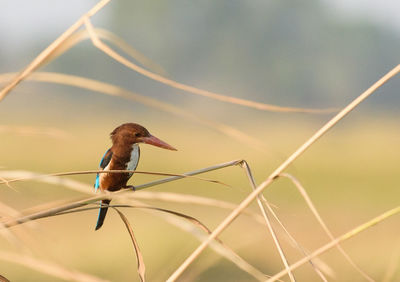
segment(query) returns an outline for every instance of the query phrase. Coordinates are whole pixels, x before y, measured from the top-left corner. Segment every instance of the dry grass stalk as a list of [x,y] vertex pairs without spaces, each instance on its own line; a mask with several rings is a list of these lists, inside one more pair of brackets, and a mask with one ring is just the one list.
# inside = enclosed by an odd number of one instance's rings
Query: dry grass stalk
[[[50,58],[55,50],[60,46],[84,23],[95,46],[116,60],[130,68],[142,74],[155,80],[173,87],[189,92],[225,102],[231,103],[263,110],[290,112],[299,112],[298,108],[291,108],[279,107],[231,97],[185,85],[150,72],[130,62],[114,51],[100,40],[98,34],[91,24],[90,17],[96,13],[105,5],[110,1],[101,1],[50,45],[29,65],[8,84],[0,93],[0,100],[4,98],[17,84],[28,76],[33,71],[39,67]],[[333,126],[378,88],[400,71],[400,64],[390,72],[346,107],[317,132],[284,162],[261,184],[241,203],[193,253],[170,278],[171,281],[175,280],[194,259],[201,253],[204,248],[224,230],[256,197],[260,205],[261,201],[258,196],[266,187],[298,157]],[[388,217],[400,212],[398,207],[372,220],[372,225],[368,224],[355,229],[324,246],[326,248],[332,244],[331,247],[351,237]],[[113,197],[110,195],[103,195],[100,197],[95,197],[82,201],[71,204],[68,208],[86,205],[103,197]],[[289,274],[291,270],[299,266],[293,265],[286,269],[282,275]],[[325,111],[310,109],[300,109],[300,112],[320,112]],[[311,257],[319,255],[317,251],[302,260],[309,261]],[[168,181],[163,180],[159,183],[153,182],[146,185],[157,185]],[[266,212],[261,205],[264,215],[267,218]],[[174,178],[171,181],[178,179]]]
[[[193,121],[223,134],[251,147],[252,148],[264,153],[267,151],[263,142],[231,126],[204,118],[196,115],[189,111],[187,111],[180,107],[175,106],[171,104],[159,101],[159,100],[132,92],[118,86],[87,78],[59,73],[43,72],[37,72],[30,75],[27,79],[28,80],[52,83],[77,87],[105,94],[107,95],[120,97],[124,99],[131,100],[156,109]],[[13,72],[9,74],[0,74],[0,83],[13,76]]]
[[[217,180],[203,178],[189,175],[168,173],[131,170],[114,170],[110,171],[100,170],[88,170],[84,171],[79,171],[63,172],[47,174],[38,174],[24,171],[30,174],[30,176],[26,177],[11,179],[10,180],[2,179],[0,181],[0,185],[3,184],[8,185],[12,183],[21,181],[34,180],[38,178],[47,178],[53,180],[56,178],[49,178],[50,177],[66,176],[77,175],[96,174],[111,173],[130,173],[150,175],[163,176],[169,176],[185,178],[190,178],[203,181],[226,186],[231,188],[231,186],[227,184]],[[12,172],[5,171],[4,173],[0,170],[0,174],[5,175],[3,174],[12,173]],[[22,171],[15,171],[20,173]]]
[[228,215],[217,227],[205,242],[200,245],[182,264],[170,277],[167,281],[175,281],[183,272],[200,254],[214,238],[220,234],[224,229],[232,223],[235,219],[265,188],[271,184],[276,177],[280,174],[293,162],[309,148],[313,144],[336,124],[368,97],[384,84],[400,72],[400,64],[399,64],[385,75],[349,104],[329,121],[301,146],[286,160],[262,183],[245,199],[239,204],[237,208]]
[[[290,233],[271,207],[270,203],[266,200],[262,192],[258,197],[259,201],[264,203],[282,229],[285,233],[287,237],[294,247],[296,247],[303,255],[307,255],[308,253],[294,238]],[[331,276],[333,276],[333,272],[331,268],[327,265],[321,261],[309,261],[314,270],[320,277],[324,281],[328,281],[324,275],[321,270],[323,270]],[[250,168],[247,162],[243,160],[242,164],[242,168],[245,169],[248,178],[253,187],[253,191],[255,188],[255,181]],[[287,270],[288,267],[285,266]]]
[[[12,171],[9,172],[5,171],[0,171],[5,177],[17,177],[17,179],[12,179],[4,182],[11,182],[32,180],[33,179],[49,183],[61,185],[83,192],[82,189],[86,190],[86,192],[92,191],[91,186],[78,182],[74,180],[58,178],[54,176],[71,175],[93,173],[98,171],[84,171],[60,173],[45,175],[34,174],[30,172]],[[229,249],[224,251],[219,249],[216,251],[236,264],[242,269],[248,272],[259,280],[263,280],[266,276],[251,266],[239,256]],[[205,232],[210,233],[210,230],[204,225],[194,218],[178,213],[163,209],[149,207],[149,208],[173,214],[182,217],[203,229]],[[58,215],[92,209],[93,208],[81,208],[83,209],[78,209],[60,212],[56,214],[50,214],[46,216]],[[209,200],[213,200],[212,205],[220,207],[220,201],[204,198],[206,199],[202,199],[202,203],[210,204]],[[224,168],[227,165],[236,165],[240,161],[234,161],[222,165]],[[186,175],[173,175],[173,179],[177,179],[187,177]],[[158,175],[171,175],[173,174],[154,173]],[[177,195],[181,198],[186,199],[187,197],[183,195]],[[142,193],[131,194],[132,196],[139,195],[139,198]],[[126,200],[125,196],[123,197],[113,197],[116,198],[120,198]],[[231,209],[235,207],[234,205],[230,204]],[[56,205],[58,206],[61,204],[57,202]],[[213,249],[216,249],[215,245],[213,245]],[[123,207],[125,206],[118,205],[118,207]],[[119,171],[113,171],[117,173]],[[172,180],[170,176],[169,180]],[[95,207],[96,210],[99,207]],[[227,249],[227,246],[223,247]],[[63,181],[56,181],[61,180]]]
[[[185,204],[192,204],[208,206],[225,209],[233,210],[236,206],[235,204],[228,202],[211,198],[187,194],[181,194],[169,192],[159,192],[141,191],[141,193],[130,194],[130,193],[119,196],[115,194],[114,198],[119,199],[129,198],[133,199],[152,200],[178,203]],[[92,186],[82,182],[67,178],[63,178],[52,176],[39,174],[29,171],[14,170],[8,171],[0,170],[0,175],[6,178],[2,179],[0,176],[1,184],[6,184],[13,179],[20,179],[20,181],[34,180],[45,183],[62,186],[81,193],[93,195],[94,194]],[[259,223],[264,223],[263,217],[262,217],[257,214],[250,211],[244,211],[244,214],[249,216]],[[6,213],[15,217],[20,214]],[[45,208],[41,205],[39,210]],[[2,210],[1,205],[0,201],[0,210]],[[46,204],[47,208],[51,206]],[[59,201],[57,205],[61,204]]]
[[47,57],[51,55],[56,49],[60,45],[71,35],[77,30],[81,27],[85,20],[85,19],[89,18],[95,14],[111,1],[109,0],[101,0],[91,9],[86,13],[59,37],[53,42],[44,50],[23,70],[8,84],[0,91],[0,101],[19,83],[29,75],[35,70],[40,67]]
[[[212,250],[219,254],[223,257],[235,264],[239,269],[241,269],[249,274],[259,281],[264,281],[268,276],[263,273],[238,255],[235,251],[230,248],[217,238],[210,246]],[[197,238],[200,242],[204,241],[207,237],[202,233],[197,232],[191,225],[187,224],[183,221],[178,221],[176,217],[164,217],[168,214],[163,214],[157,213],[160,215],[168,222],[191,234]],[[196,219],[192,217],[178,213],[166,210],[167,212],[178,216],[195,225],[200,227],[204,231],[210,235],[211,232],[206,226]],[[153,208],[153,210],[166,211],[163,209]]]
[[[282,229],[289,240],[290,243],[296,248],[305,256],[309,254],[309,252],[297,242],[287,229],[280,219],[278,217],[267,200],[265,199],[263,194],[261,194],[261,197],[266,206]],[[327,280],[323,273],[321,272],[324,272],[329,275],[329,276],[334,277],[334,273],[332,269],[321,260],[319,259],[314,259],[316,260],[311,260],[309,261],[311,265],[323,281]]]
[[[7,228],[24,223],[29,221],[34,220],[41,218],[50,216],[64,211],[73,209],[81,207],[98,201],[104,199],[111,199],[111,198],[126,192],[130,192],[133,191],[124,189],[119,191],[111,193],[107,192],[101,194],[93,197],[58,206],[51,208],[46,209],[35,213],[20,217],[11,219],[4,222],[2,227]],[[240,163],[240,161],[237,160],[225,163],[224,163],[193,171],[177,176],[173,176],[153,181],[139,185],[135,186],[135,189],[138,191],[146,188],[181,179],[187,176],[191,176],[203,173],[220,169],[227,167],[236,165]]]
[[[206,237],[203,233],[197,233],[197,229],[192,228],[193,225],[198,227],[206,233],[210,234],[211,232],[208,227],[195,218],[182,213],[166,209],[149,206],[135,200],[126,201],[124,197],[125,202],[131,202],[134,204],[125,204],[109,205],[113,208],[135,208],[147,210],[153,214],[160,216],[169,223],[191,234],[202,242]],[[260,271],[243,259],[236,253],[221,241],[217,238],[215,243],[211,243],[210,246],[214,251],[224,257],[255,278],[259,281],[264,281],[266,277],[270,277]],[[51,215],[49,216],[55,216],[68,214],[90,210],[98,209],[97,205],[94,207],[88,207],[71,210],[66,211]],[[186,221],[176,221],[176,216],[185,220]],[[155,211],[162,212],[160,213],[152,213]],[[173,215],[172,219],[169,215]],[[190,225],[186,224],[188,221]]]
[[[290,271],[288,262],[275,231],[269,218],[264,206],[262,202],[261,195],[258,195],[256,200],[262,214],[265,220],[265,223],[273,239],[275,245],[277,249],[283,263],[285,267],[288,271],[288,275],[291,281],[296,281],[294,276],[292,272]],[[243,160],[241,163],[241,167],[245,169],[248,179],[253,190],[257,189],[256,188],[256,184],[254,178],[252,174],[249,166],[247,162]],[[267,204],[268,205],[268,201],[265,201]]]
[[313,109],[289,107],[284,107],[252,101],[244,99],[227,96],[222,94],[216,93],[180,83],[151,72],[131,62],[123,57],[101,41],[95,29],[91,23],[89,18],[86,18],[85,25],[88,31],[93,44],[93,45],[112,58],[120,63],[133,70],[149,78],[169,86],[194,94],[221,101],[265,111],[280,112],[287,112],[310,113],[316,114],[331,113],[337,111],[337,108],[321,109]]
[[[74,175],[79,174],[95,173],[98,171],[89,171],[67,172],[43,175],[24,171],[0,171],[0,175],[9,178],[16,178],[9,180],[2,179],[4,180],[0,184],[7,184],[11,182],[31,180],[40,180],[47,183],[58,185],[62,185],[77,191],[85,193],[93,194],[92,186],[73,180],[55,177],[56,176]],[[319,215],[314,205],[299,181],[289,174],[283,173],[280,176],[289,178],[295,185],[322,227],[331,239],[333,240],[333,236]],[[188,199],[194,196],[189,195],[180,195],[176,194],[170,195],[166,193],[170,196],[166,198],[170,201],[177,201],[177,199],[182,198],[181,202],[187,203]],[[359,269],[343,249],[338,245],[339,249],[349,262],[362,274],[368,279],[374,281],[370,277],[365,274],[361,269]],[[298,248],[302,250],[298,243],[294,239],[286,230],[269,205],[267,201],[265,201],[266,205],[294,243]],[[247,162],[243,161],[241,163],[245,169],[250,182],[254,186],[254,179],[251,174],[250,168],[248,166]],[[206,198],[201,200],[203,200],[203,205],[205,199],[205,204],[212,205],[220,207],[224,207],[227,203],[219,203],[222,201],[215,200],[210,204],[210,199]],[[161,175],[168,175],[188,177],[190,176],[151,172],[136,172],[139,173]],[[158,197],[159,198],[163,196],[157,193],[150,193],[150,198]],[[136,199],[146,195],[142,193],[131,195]],[[197,178],[197,179],[219,183],[214,180],[209,180],[202,178]],[[229,204],[229,208],[231,209],[235,208],[235,205]],[[265,210],[263,210],[264,216],[267,216]],[[195,202],[198,203],[197,197]],[[273,237],[277,238],[274,233]],[[120,171],[113,171],[117,173]],[[281,256],[284,255],[282,251]],[[315,270],[319,273],[318,269]],[[271,224],[269,228],[272,228]],[[325,278],[320,277],[324,280]],[[315,265],[311,262],[313,266]]]
[[[101,41],[99,37],[107,39],[139,61],[143,64],[157,69],[161,72],[159,67],[146,58],[118,37],[106,31],[99,29],[95,29],[90,22],[90,18],[106,5],[111,0],[103,0],[96,5],[43,51],[20,73],[0,92],[0,101],[20,82],[31,74],[35,70],[39,67],[55,58],[73,46],[86,37],[85,32],[76,32],[79,27],[84,23],[88,33],[94,45],[119,62],[142,74],[160,82],[185,91],[226,102],[259,109],[264,110],[282,112],[328,113],[337,109],[307,109],[288,107],[282,107],[245,100],[211,92],[182,84],[171,80],[146,70],[130,62],[121,56]],[[218,128],[235,138],[248,139],[254,139],[239,131],[221,124]],[[208,120],[208,124],[213,123]]]
[[25,136],[40,135],[44,135],[51,138],[62,139],[67,137],[68,135],[66,132],[57,128],[43,127],[23,126],[18,126],[0,125],[0,133],[13,133],[19,135]]
[[[294,238],[288,231],[284,225],[273,210],[270,204],[265,198],[263,194],[259,194],[257,198],[258,205],[259,205],[264,216],[266,218],[267,224],[278,250],[285,267],[288,271],[289,278],[293,281],[294,277],[289,268],[286,257],[285,257],[277,236],[269,219],[266,211],[263,204],[263,202],[275,219],[279,224],[292,243],[303,255],[307,255],[307,253],[304,249]],[[314,270],[317,274],[323,281],[327,281],[326,276],[322,273],[321,269],[328,273],[332,276],[332,271],[330,267],[320,261],[316,262],[310,260],[310,263]],[[243,161],[241,166],[245,171],[253,190],[256,189],[255,181],[250,168],[247,162]]]
[[[21,216],[21,213],[13,208],[0,201],[0,212],[1,216],[0,216],[2,219],[12,217]],[[10,242],[15,243],[13,244],[18,245],[21,243],[18,239],[16,235],[10,230],[9,229],[1,228],[2,227],[2,222],[0,222],[0,235],[6,239]]]
[[[89,208],[73,209],[91,204],[105,197],[112,197],[116,198],[117,194],[125,191],[120,191],[111,196],[112,195],[99,196],[80,201],[70,204],[60,206],[58,202],[56,207],[46,208],[46,210],[37,212],[30,216],[17,219],[13,219],[9,221],[10,226],[16,224],[26,222],[26,220],[31,220],[58,215],[92,209],[94,208]],[[224,244],[222,249],[213,244],[213,248],[219,253],[236,264],[240,268],[249,273],[249,274],[262,281],[267,276],[262,273],[249,264]],[[139,189],[143,189],[152,186],[180,179],[188,176],[236,165],[240,163],[240,161],[232,161],[207,168],[194,171],[181,175],[174,175],[174,176],[136,186]],[[151,207],[141,207],[170,213],[182,217],[201,228],[208,233],[211,231],[204,225],[196,219],[183,214],[163,209]],[[37,178],[38,175],[29,173],[28,178],[25,174],[23,179],[18,179],[18,181],[23,181],[33,177],[39,180],[43,181],[50,178],[54,184],[54,179],[57,179],[54,174],[45,178],[41,177]],[[57,183],[58,184],[65,185],[69,188],[77,184],[80,190],[84,184],[71,180],[67,179],[68,181]],[[85,172],[79,172],[67,173],[67,175],[88,173],[87,171]],[[57,175],[65,175],[65,173],[58,173]],[[72,187],[75,191],[78,188]],[[90,186],[85,185],[92,190]],[[95,207],[96,210],[99,207]]]
[[[165,70],[159,65],[155,62],[146,57],[146,56],[128,44],[121,38],[117,36],[111,32],[107,30],[99,28],[95,28],[96,34],[102,39],[106,40],[110,42],[138,62],[143,66],[157,73],[164,75],[166,74]],[[49,55],[42,64],[43,65],[55,59],[82,41],[90,38],[87,30],[85,29],[83,30],[79,30],[72,34]]]
[[395,281],[393,278],[395,275],[400,266],[400,238],[397,242],[397,244],[393,251],[392,255],[387,266],[387,268],[381,281],[382,282],[386,282]]
[[[161,201],[179,203],[189,205],[193,204],[231,210],[235,209],[236,205],[230,202],[219,200],[212,198],[205,197],[188,194],[184,194],[168,192],[159,192],[141,191],[141,193],[132,194],[124,195],[124,198],[147,200]],[[256,213],[251,211],[244,211],[243,214],[250,217],[259,223],[264,224],[264,220],[263,217]]]
[[64,280],[72,281],[91,282],[104,282],[109,280],[102,279],[85,273],[84,273],[73,270],[71,270],[56,264],[53,262],[45,261],[26,255],[22,255],[10,252],[0,251],[0,260],[21,265],[32,269],[45,274],[50,275],[59,279]]
[[113,207],[114,211],[115,209],[124,223],[131,238],[134,248],[137,260],[137,270],[141,281],[144,282],[145,280],[145,265],[144,260],[137,241],[134,235],[133,230],[128,220],[124,214],[115,207]]
[[81,193],[94,195],[93,186],[71,179],[58,177],[50,175],[41,174],[30,171],[20,170],[10,170],[12,171],[4,170],[0,170],[0,175],[3,177],[0,182],[0,185],[3,184],[7,185],[13,182],[24,181],[38,181],[44,183],[63,186],[67,188]]
[[[322,219],[314,205],[303,186],[301,184],[295,177],[287,173],[283,173],[278,176],[280,176],[285,177],[291,180],[291,181],[305,200],[308,206],[322,228],[331,240],[334,240],[334,236],[325,223]],[[360,273],[366,280],[371,281],[375,281],[358,266],[344,250],[339,244],[336,246],[339,251],[352,266],[352,267]]]
[[[294,270],[302,265],[306,263],[311,259],[320,255],[341,243],[347,240],[365,230],[377,224],[390,217],[400,213],[400,206],[398,206],[382,214],[359,226],[353,229],[339,237],[338,237],[315,251],[311,254],[298,261],[290,266],[290,270]],[[287,274],[287,270],[285,269],[271,277],[271,278],[266,281],[270,282],[275,281],[280,278]]]

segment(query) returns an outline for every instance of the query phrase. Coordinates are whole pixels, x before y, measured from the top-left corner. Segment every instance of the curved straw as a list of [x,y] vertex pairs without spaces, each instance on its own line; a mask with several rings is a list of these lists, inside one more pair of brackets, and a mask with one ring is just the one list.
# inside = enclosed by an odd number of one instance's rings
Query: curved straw
[[261,192],[273,182],[276,177],[277,177],[313,144],[328,131],[375,91],[400,72],[400,64],[399,64],[381,78],[344,108],[321,128],[318,130],[288,158],[263,182],[249,195],[238,205],[236,209],[229,214],[216,228],[208,238],[208,239],[198,246],[194,251],[169,278],[167,281],[175,281],[183,272],[205,249],[209,243],[222,233],[242,212]]
[[[44,72],[35,72],[25,79],[28,80],[60,84],[81,88],[112,96],[115,96],[134,101],[153,108],[196,122],[219,132],[251,147],[261,152],[266,153],[265,144],[261,141],[231,126],[218,122],[206,119],[196,115],[191,112],[186,110],[181,107],[175,106],[171,104],[160,101],[156,99],[135,93],[115,85],[79,76],[69,75],[60,73]],[[3,74],[0,74],[0,83],[5,81],[13,76],[15,73],[7,73]]]
[[182,90],[186,92],[220,101],[265,111],[278,112],[308,113],[321,114],[331,113],[337,111],[337,108],[318,109],[287,107],[273,105],[229,96],[201,89],[172,80],[147,70],[131,62],[123,57],[101,41],[95,29],[91,23],[89,18],[85,18],[85,26],[88,31],[93,44],[96,47],[115,60],[136,72],[156,81],[174,88]]
[[111,1],[109,0],[101,0],[93,7],[79,19],[59,37],[54,41],[44,50],[24,69],[17,75],[13,78],[11,82],[6,85],[0,92],[0,101],[17,85],[29,75],[39,67],[41,66],[48,56],[49,56],[62,44],[67,40],[70,35],[71,35],[81,27],[86,19],[94,15],[106,5]]
[[[378,216],[362,224],[339,237],[318,249],[309,255],[303,258],[290,266],[290,270],[293,270],[297,268],[306,263],[313,258],[318,256],[341,243],[358,234],[363,231],[364,231],[372,226],[377,224],[390,217],[400,213],[400,206],[397,207],[385,212]],[[285,269],[271,277],[266,281],[269,282],[276,281],[287,273],[287,270]]]

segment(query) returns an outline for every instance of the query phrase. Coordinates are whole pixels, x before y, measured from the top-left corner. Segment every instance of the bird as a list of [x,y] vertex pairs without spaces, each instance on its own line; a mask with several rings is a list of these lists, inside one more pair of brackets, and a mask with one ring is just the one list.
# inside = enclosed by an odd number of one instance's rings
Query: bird
[[[176,149],[165,142],[150,134],[146,128],[136,123],[124,123],[113,130],[110,135],[112,143],[112,145],[104,154],[100,162],[100,169],[105,171],[112,170],[136,170],[140,156],[140,151],[139,144],[142,143],[153,145],[164,149],[176,151]],[[134,189],[135,186],[127,185],[128,180],[132,177],[133,172],[125,173],[97,173],[94,186],[96,192],[100,190],[103,191],[117,191],[126,188],[130,188]],[[111,200],[105,199],[100,202],[99,212],[95,230],[101,229]]]

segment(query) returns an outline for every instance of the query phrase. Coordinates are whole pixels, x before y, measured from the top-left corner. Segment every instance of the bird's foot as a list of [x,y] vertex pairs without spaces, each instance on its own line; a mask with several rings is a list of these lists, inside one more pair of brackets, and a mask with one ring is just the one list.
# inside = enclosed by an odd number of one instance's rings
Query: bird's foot
[[128,185],[122,188],[127,189],[133,189],[131,190],[136,191],[135,187],[132,185]]

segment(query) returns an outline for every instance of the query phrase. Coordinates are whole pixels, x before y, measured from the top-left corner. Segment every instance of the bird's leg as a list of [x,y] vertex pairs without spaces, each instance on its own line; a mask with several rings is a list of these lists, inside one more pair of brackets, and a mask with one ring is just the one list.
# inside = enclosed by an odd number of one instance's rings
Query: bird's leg
[[135,187],[132,185],[128,185],[121,188],[126,189],[133,189],[131,190],[136,191]]

